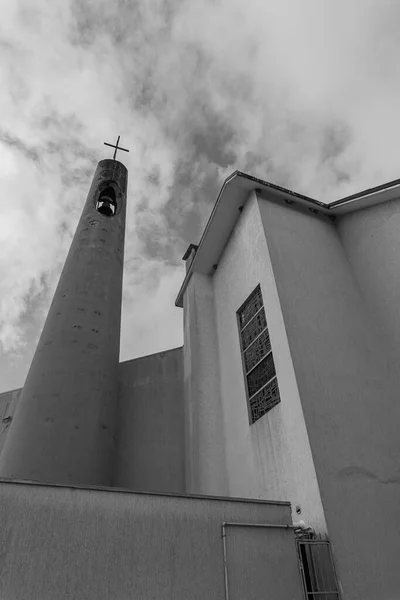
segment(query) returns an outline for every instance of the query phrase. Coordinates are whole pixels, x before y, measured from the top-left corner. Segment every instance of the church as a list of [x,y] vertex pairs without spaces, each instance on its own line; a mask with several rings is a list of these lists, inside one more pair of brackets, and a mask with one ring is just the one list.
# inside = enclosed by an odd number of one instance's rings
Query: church
[[400,180],[327,204],[237,171],[224,182],[200,241],[185,252],[186,273],[175,302],[183,310],[184,346],[119,363],[119,353],[128,169],[114,157],[98,163],[93,180],[23,388],[0,393],[0,598],[6,600],[86,599],[93,600],[395,600],[400,598],[400,314]]

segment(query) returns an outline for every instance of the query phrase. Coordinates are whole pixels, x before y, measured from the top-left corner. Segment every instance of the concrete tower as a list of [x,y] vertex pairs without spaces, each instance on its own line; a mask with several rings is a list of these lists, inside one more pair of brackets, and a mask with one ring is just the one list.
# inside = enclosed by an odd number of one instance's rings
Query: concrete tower
[[126,204],[127,170],[120,162],[108,158],[99,163],[37,347],[0,461],[0,477],[64,484],[111,486],[112,482],[118,385],[118,371]]

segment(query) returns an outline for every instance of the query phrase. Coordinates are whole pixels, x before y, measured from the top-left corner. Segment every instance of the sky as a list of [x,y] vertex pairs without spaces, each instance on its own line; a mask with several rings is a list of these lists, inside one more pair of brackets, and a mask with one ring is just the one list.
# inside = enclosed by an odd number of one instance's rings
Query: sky
[[173,305],[186,272],[182,257],[189,243],[198,243],[224,179],[237,169],[325,202],[400,178],[400,60],[400,2],[391,0],[77,0],[0,0],[0,183],[3,191],[0,206],[0,391],[22,387],[98,161],[112,156],[112,150],[102,144],[121,136],[121,145],[131,151],[118,155],[129,171],[128,203],[122,314],[121,361],[183,345],[182,310]]

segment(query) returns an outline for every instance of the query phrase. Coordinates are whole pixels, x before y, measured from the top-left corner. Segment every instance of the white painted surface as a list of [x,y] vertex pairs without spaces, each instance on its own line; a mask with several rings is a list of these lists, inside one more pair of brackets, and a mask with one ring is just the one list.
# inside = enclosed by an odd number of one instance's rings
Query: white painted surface
[[186,489],[187,493],[197,493],[217,495],[228,495],[225,453],[225,438],[221,407],[219,377],[219,364],[212,281],[209,276],[195,273],[191,278],[184,296],[184,384],[185,406],[185,435]]
[[[255,193],[253,192],[247,202],[235,229],[227,245],[214,277],[215,301],[221,375],[221,394],[224,419],[229,490],[231,495],[291,501],[293,512],[297,504],[302,507],[301,517],[293,513],[293,520],[304,519],[307,525],[313,526],[320,532],[326,532],[325,523],[292,362],[270,260]],[[249,422],[236,312],[259,282],[261,287],[282,402],[251,426]]]
[[[400,589],[400,572],[396,565],[400,550],[400,437],[398,433],[400,422],[398,351],[400,340],[400,230],[400,208],[384,205],[339,219],[338,229],[328,218],[263,198],[258,200],[252,193],[230,237],[212,280],[197,274],[195,281],[206,281],[208,304],[198,305],[195,285],[191,297],[186,296],[186,329],[193,318],[188,311],[195,305],[196,330],[203,335],[201,342],[194,336],[185,338],[185,354],[218,344],[220,391],[223,425],[208,431],[208,441],[198,433],[206,427],[205,413],[211,415],[211,403],[197,424],[197,449],[200,457],[208,455],[217,438],[224,443],[229,495],[284,500],[303,508],[300,517],[293,513],[293,520],[302,519],[321,533],[327,531],[332,543],[339,578],[345,600],[393,600]],[[253,425],[249,425],[236,312],[259,282],[262,291],[282,401]],[[212,375],[214,395],[217,391],[216,362],[203,362],[197,383],[200,388]],[[195,401],[192,405],[194,421],[198,413]],[[214,472],[223,472],[224,465],[222,461]]]
[[337,228],[346,253],[354,272],[364,299],[375,321],[394,368],[398,365],[400,353],[400,200],[390,202],[345,215],[338,220]]
[[[260,201],[260,207],[301,399],[330,538],[333,544],[338,572],[346,599],[391,600],[397,597],[400,586],[400,573],[397,562],[400,551],[400,437],[398,432],[400,423],[399,376],[391,367],[379,328],[378,319],[361,286],[335,227],[328,219],[272,202]],[[362,265],[364,280],[372,290],[384,279],[378,272],[378,263],[372,248],[369,258],[377,267],[371,270],[367,259]],[[390,252],[380,247],[381,256],[388,256],[387,271],[400,269],[400,257],[389,243]],[[366,250],[370,236],[361,226],[355,239]],[[394,309],[385,321],[396,330],[399,324]],[[364,219],[356,213],[350,219]],[[348,240],[353,236],[348,229]]]

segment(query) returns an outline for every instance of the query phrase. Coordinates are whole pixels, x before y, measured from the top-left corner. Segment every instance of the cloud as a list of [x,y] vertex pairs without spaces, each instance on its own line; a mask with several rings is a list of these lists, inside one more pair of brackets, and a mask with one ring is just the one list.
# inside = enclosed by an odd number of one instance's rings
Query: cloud
[[97,160],[109,155],[102,141],[113,141],[119,133],[130,154],[119,157],[130,169],[121,355],[127,357],[182,344],[181,313],[172,303],[185,273],[181,258],[189,242],[198,242],[223,179],[235,168],[327,201],[398,177],[397,143],[400,125],[396,114],[400,95],[399,38],[400,9],[396,0],[365,0],[362,4],[323,0],[247,0],[155,0],[151,1],[53,0],[17,0],[3,5],[0,29],[0,75],[3,83],[0,93],[0,174],[2,185],[0,244],[0,344],[5,359],[14,353],[24,365],[29,361],[79,217]]
[[[399,129],[395,122],[393,106],[399,96],[399,68],[394,60],[400,46],[393,23],[399,23],[399,9],[395,2],[366,2],[362,5],[316,0],[299,3],[287,0],[272,2],[230,0],[226,2],[187,2],[175,24],[175,30],[180,42],[201,52],[208,67],[201,83],[211,94],[210,106],[236,130],[228,145],[235,156],[235,163],[267,179],[276,179],[309,194],[322,196],[327,200],[356,189],[396,177],[397,163],[381,146],[384,142],[394,150]],[[333,130],[341,137],[340,151],[328,161],[323,160],[327,141]]]

